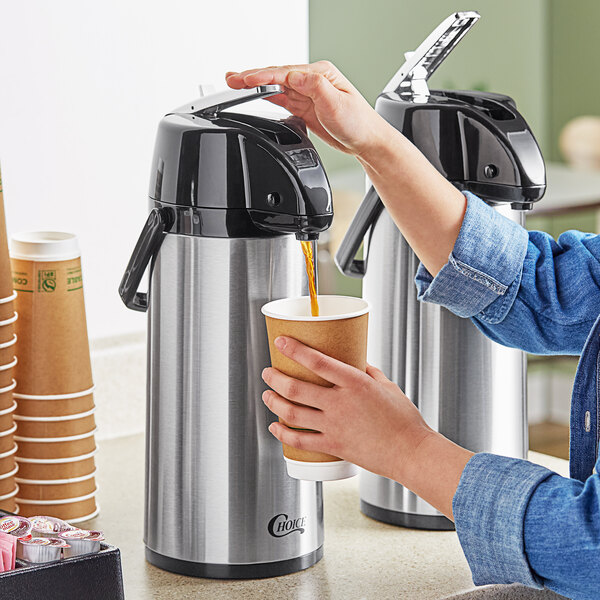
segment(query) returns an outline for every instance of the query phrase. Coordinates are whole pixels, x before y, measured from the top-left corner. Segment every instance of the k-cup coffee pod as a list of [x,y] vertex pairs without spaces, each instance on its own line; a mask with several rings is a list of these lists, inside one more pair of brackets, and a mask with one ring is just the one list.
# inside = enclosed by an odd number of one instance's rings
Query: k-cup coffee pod
[[37,516],[30,517],[29,520],[32,526],[31,533],[34,537],[47,537],[54,538],[62,532],[69,531],[76,528],[70,525],[66,521],[53,517],[41,515],[35,515]]
[[18,539],[17,548],[17,558],[28,563],[46,563],[60,560],[64,549],[68,548],[68,542],[59,539],[53,542],[48,538],[33,537],[29,537],[24,539]]
[[16,346],[17,339],[17,335],[13,334],[11,339],[6,342],[0,342],[0,364],[5,364],[10,362],[16,354],[15,350]]
[[61,437],[79,435],[94,430],[96,426],[94,417],[95,407],[82,413],[77,413],[72,415],[43,417],[33,417],[19,414],[14,416],[17,427],[16,435],[22,437],[44,438],[49,437]]
[[72,457],[92,452],[96,449],[95,438],[96,429],[86,433],[75,436],[38,438],[17,436],[14,438],[19,448],[18,455],[23,458],[54,459]]
[[18,359],[14,355],[7,363],[0,365],[0,389],[11,385],[13,378],[15,367],[18,363]]
[[88,389],[93,386],[85,310],[79,245],[76,235],[60,232],[24,232],[13,235],[11,242],[12,272],[17,293],[16,309],[20,316],[16,324],[20,361],[15,372],[19,393],[40,395],[65,394]]
[[79,529],[61,532],[58,537],[64,540],[69,544],[70,548],[66,549],[64,553],[65,558],[86,554],[95,553],[100,552],[101,542],[105,539],[102,532],[98,531],[91,531]]
[[[272,366],[282,372],[297,379],[326,387],[332,387],[332,383],[327,381],[280,353],[274,344],[276,337],[283,336],[294,338],[323,353],[364,371],[366,370],[366,358],[369,303],[363,299],[354,297],[318,295],[319,316],[312,316],[311,311],[310,297],[289,298],[272,301],[261,307],[266,320]],[[341,479],[355,475],[358,471],[356,466],[329,454],[296,449],[284,444],[283,449],[288,474],[293,478],[319,481]]]
[[9,385],[0,389],[0,410],[4,410],[12,406],[14,400],[13,395],[13,391],[16,386],[16,381],[13,379]]
[[25,517],[15,515],[11,515],[0,518],[0,531],[10,534],[18,538],[26,536],[30,534],[32,526],[31,522]]
[[18,411],[19,415],[23,416],[45,418],[45,417],[66,416],[83,413],[93,409],[94,405],[93,393],[94,387],[86,390],[69,394],[53,395],[32,395],[16,393],[15,397],[18,401],[19,410]]
[[58,480],[74,478],[88,475],[96,470],[94,457],[98,451],[95,451],[82,455],[60,459],[29,459],[17,456],[16,460],[19,465],[19,476],[24,479],[33,480]]

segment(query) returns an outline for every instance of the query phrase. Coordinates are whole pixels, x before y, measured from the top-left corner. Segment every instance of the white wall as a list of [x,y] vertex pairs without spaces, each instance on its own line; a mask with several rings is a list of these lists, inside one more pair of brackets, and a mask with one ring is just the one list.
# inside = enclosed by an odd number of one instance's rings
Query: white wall
[[81,238],[89,332],[92,339],[144,329],[145,316],[125,309],[116,293],[119,282],[146,215],[149,172],[157,124],[164,113],[198,96],[197,84],[209,82],[224,87],[223,72],[270,64],[304,62],[308,56],[308,1],[284,2],[277,0],[225,0],[217,3],[204,0],[103,0],[92,2],[69,0],[14,2],[0,1],[0,155],[9,233],[21,230],[60,230],[76,232]]

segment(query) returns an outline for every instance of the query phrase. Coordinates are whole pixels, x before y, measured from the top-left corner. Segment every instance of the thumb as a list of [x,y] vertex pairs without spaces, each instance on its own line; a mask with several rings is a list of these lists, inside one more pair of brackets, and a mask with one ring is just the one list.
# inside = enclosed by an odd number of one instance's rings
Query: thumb
[[312,99],[314,103],[331,115],[336,111],[339,105],[341,91],[336,88],[323,74],[312,71],[307,72],[303,71],[290,71],[287,77],[287,83],[291,89]]

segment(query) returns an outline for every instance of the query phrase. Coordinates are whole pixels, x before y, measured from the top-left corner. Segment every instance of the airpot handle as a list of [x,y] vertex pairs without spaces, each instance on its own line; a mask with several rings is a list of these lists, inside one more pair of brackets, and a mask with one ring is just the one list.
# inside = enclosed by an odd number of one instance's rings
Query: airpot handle
[[144,312],[148,309],[148,298],[147,293],[138,292],[139,285],[151,259],[157,254],[167,231],[171,226],[171,219],[168,213],[163,209],[154,208],[150,213],[139,238],[122,279],[119,288],[119,293],[126,306],[133,310]]
[[371,186],[356,213],[343,239],[335,256],[335,262],[339,270],[344,274],[351,277],[360,278],[365,277],[368,255],[368,249],[365,245],[362,260],[355,257],[368,231],[374,226],[384,207],[375,188]]
[[172,113],[179,114],[210,115],[215,115],[221,111],[246,102],[283,93],[283,88],[279,85],[265,85],[254,88],[238,90],[230,89],[205,96],[172,111]]

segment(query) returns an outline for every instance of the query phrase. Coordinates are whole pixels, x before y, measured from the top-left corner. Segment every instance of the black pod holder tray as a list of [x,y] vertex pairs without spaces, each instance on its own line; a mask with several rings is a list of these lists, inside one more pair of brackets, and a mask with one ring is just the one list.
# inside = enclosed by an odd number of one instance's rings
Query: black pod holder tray
[[[99,553],[78,556],[49,563],[31,564],[16,560],[16,569],[0,573],[0,600],[124,600],[124,594],[120,553],[117,547],[102,543]],[[0,516],[11,514],[0,510]]]

